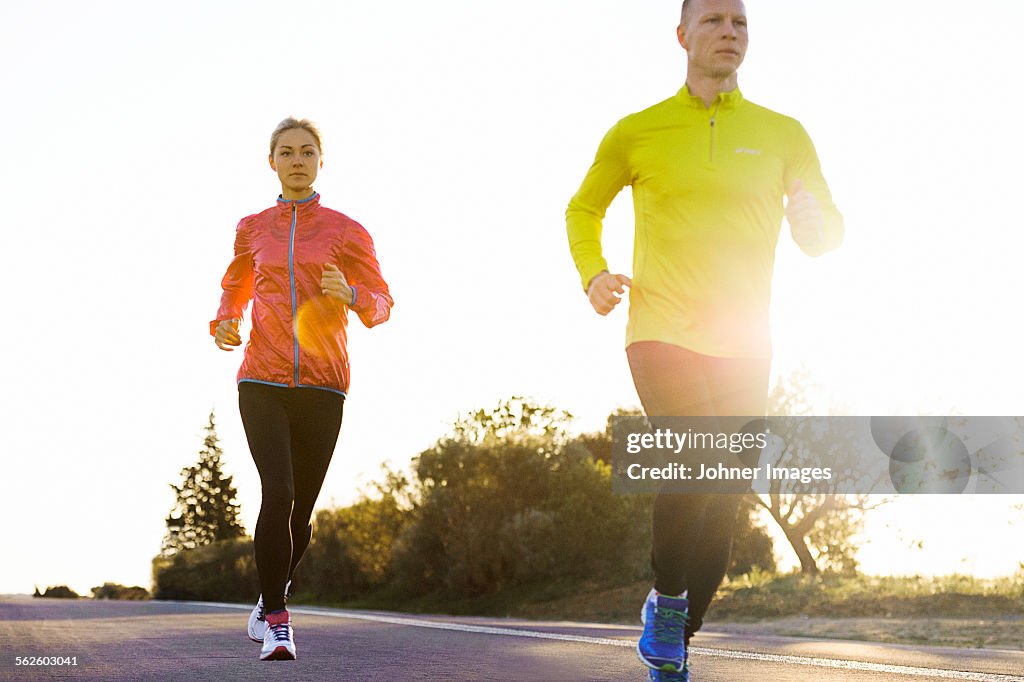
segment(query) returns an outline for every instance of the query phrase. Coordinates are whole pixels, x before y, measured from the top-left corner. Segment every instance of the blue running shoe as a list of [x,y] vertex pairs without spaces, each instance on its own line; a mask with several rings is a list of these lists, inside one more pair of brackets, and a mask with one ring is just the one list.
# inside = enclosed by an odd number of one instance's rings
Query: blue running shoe
[[641,613],[641,619],[644,624],[644,631],[637,645],[638,656],[643,664],[649,668],[668,673],[684,673],[686,669],[686,654],[684,638],[685,627],[688,619],[688,599],[680,597],[671,597],[659,595],[653,588],[648,595]]
[[688,669],[688,665],[684,663],[684,670],[681,672],[665,672],[658,670],[648,669],[648,682],[689,682],[690,679]]

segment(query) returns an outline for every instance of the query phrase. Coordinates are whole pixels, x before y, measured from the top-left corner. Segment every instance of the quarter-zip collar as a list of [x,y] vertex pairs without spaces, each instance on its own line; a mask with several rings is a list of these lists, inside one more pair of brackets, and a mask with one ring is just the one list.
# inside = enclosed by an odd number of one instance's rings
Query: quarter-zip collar
[[301,200],[288,200],[279,195],[277,199],[277,205],[280,210],[285,211],[292,211],[293,209],[299,213],[304,213],[311,210],[315,210],[319,205],[320,196],[318,192],[314,192],[311,196]]
[[684,85],[676,94],[677,100],[689,108],[695,108],[703,111],[712,110],[714,111],[728,109],[734,109],[739,106],[743,99],[742,93],[738,87],[728,92],[719,93],[712,102],[710,107],[706,107],[703,100],[689,91],[688,85]]

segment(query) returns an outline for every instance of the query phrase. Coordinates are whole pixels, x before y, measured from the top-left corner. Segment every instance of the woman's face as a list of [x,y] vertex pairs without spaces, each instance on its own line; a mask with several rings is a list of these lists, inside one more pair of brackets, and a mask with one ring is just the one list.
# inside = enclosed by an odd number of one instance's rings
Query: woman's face
[[287,130],[281,134],[270,160],[271,168],[277,172],[282,186],[282,194],[286,198],[307,193],[316,179],[318,171],[322,165],[319,148],[313,135],[305,129],[295,128]]

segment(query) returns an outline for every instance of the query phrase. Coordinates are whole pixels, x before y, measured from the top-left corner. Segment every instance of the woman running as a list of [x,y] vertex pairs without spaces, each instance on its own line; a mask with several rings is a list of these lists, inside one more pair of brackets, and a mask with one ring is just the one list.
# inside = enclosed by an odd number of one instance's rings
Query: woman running
[[310,121],[286,118],[271,135],[269,162],[281,181],[281,194],[273,207],[242,219],[236,229],[234,256],[222,281],[221,304],[209,328],[219,349],[229,351],[242,344],[238,326],[250,298],[253,302],[251,333],[237,377],[241,419],[262,484],[262,503],[254,535],[255,557],[262,593],[249,619],[248,637],[263,644],[260,660],[294,660],[296,655],[292,626],[286,603],[291,578],[311,538],[310,518],[337,442],[349,380],[346,332],[348,309],[353,310],[368,328],[388,320],[393,302],[377,262],[372,239],[361,225],[337,211],[323,207],[312,186],[322,165],[320,132]]

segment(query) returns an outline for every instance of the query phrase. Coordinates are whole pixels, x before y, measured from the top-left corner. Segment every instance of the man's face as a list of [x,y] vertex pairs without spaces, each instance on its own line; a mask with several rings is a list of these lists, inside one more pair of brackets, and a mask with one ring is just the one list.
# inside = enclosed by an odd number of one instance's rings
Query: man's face
[[748,46],[747,22],[744,5],[741,0],[696,0],[691,3],[685,18],[685,24],[680,24],[677,30],[679,41],[688,54],[689,66],[712,78],[724,78],[736,72],[743,60]]

